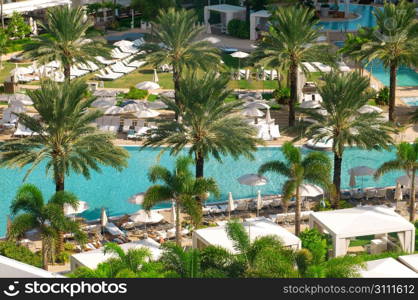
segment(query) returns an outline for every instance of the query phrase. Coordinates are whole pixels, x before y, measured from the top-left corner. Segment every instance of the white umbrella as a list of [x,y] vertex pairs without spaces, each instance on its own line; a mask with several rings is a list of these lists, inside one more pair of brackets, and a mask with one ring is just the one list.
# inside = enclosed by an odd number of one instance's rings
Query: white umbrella
[[131,41],[125,40],[121,40],[119,41],[114,43],[113,45],[117,47],[129,47],[133,46],[133,42]]
[[130,103],[124,106],[123,107],[123,112],[126,113],[130,113],[139,112],[145,109],[144,106],[138,103]]
[[403,199],[403,194],[401,186],[402,185],[398,182],[396,185],[394,198],[396,202],[397,201],[402,201]]
[[157,71],[158,70],[154,69],[153,78],[153,82],[158,83],[159,82],[158,73],[157,75]]
[[299,188],[299,195],[303,197],[314,197],[325,194],[322,188],[316,185],[312,184],[301,184]]
[[238,52],[234,52],[231,54],[230,55],[235,58],[239,58],[239,59],[248,57],[249,55],[248,53],[240,51],[236,51]]
[[83,201],[78,201],[78,204],[76,208],[68,204],[64,204],[64,215],[69,216],[67,215],[72,215],[79,214],[87,210],[88,209],[88,205],[87,202]]
[[100,223],[102,227],[106,226],[108,222],[108,218],[106,212],[104,208],[102,208],[101,212]]
[[145,81],[136,85],[135,87],[139,89],[145,90],[149,90],[160,89],[160,87],[157,83],[150,81]]
[[26,108],[24,106],[18,105],[13,105],[8,108],[11,111],[9,112],[16,113],[22,113],[26,112]]
[[271,116],[270,113],[270,109],[267,109],[266,116],[265,120],[266,118],[266,123],[269,124],[272,122]]
[[246,102],[244,105],[245,108],[254,109],[252,108],[259,109],[270,109],[270,106],[267,104],[261,101],[255,100],[257,101]]
[[112,115],[119,114],[123,112],[123,108],[122,108],[118,106],[109,106],[111,107],[107,107],[104,112],[105,115]]
[[150,211],[141,210],[136,213],[130,216],[130,220],[137,223],[146,223],[144,224],[151,223],[157,223],[161,222],[164,218],[162,215],[152,210]]
[[250,117],[260,117],[264,116],[264,113],[258,109],[257,108],[253,108],[249,107],[251,108],[245,108],[242,110],[242,114],[245,116]]
[[144,109],[140,111],[135,113],[134,115],[138,118],[151,118],[155,117],[159,115],[159,112],[158,112],[154,110],[148,109]]
[[173,200],[172,205],[170,211],[170,222],[173,224],[177,223],[176,222],[176,214],[174,201]]
[[203,41],[206,41],[210,43],[215,44],[219,43],[221,40],[219,38],[213,37],[206,37],[208,38],[204,38]]
[[258,186],[265,185],[268,181],[269,180],[265,177],[261,175],[255,174],[247,174],[242,176],[237,179],[240,184],[242,184],[252,186]]
[[377,113],[381,113],[384,111],[380,108],[375,106],[369,105],[365,105],[363,106],[357,110],[358,112],[362,114],[365,113],[371,113],[375,112]]
[[310,100],[309,101],[305,101],[300,104],[300,107],[303,108],[319,108],[320,106],[319,102]]
[[[405,176],[401,176],[396,179],[396,182],[404,186],[408,186],[408,188],[411,184],[411,180],[409,176],[407,175],[403,175]],[[416,175],[415,180],[415,185],[418,185],[418,178]]]
[[228,210],[229,216],[231,212],[235,210],[235,204],[233,199],[232,194],[230,191],[228,194],[228,208],[227,208]]
[[128,199],[128,202],[133,204],[142,205],[144,200],[144,197],[145,193],[143,192],[136,194],[132,196]]
[[353,174],[355,176],[369,176],[374,175],[375,171],[375,170],[369,167],[365,166],[358,166],[350,169],[348,171],[349,174]]
[[263,204],[263,200],[261,196],[261,192],[262,191],[258,190],[257,193],[256,208],[257,206],[257,214],[258,216],[258,212],[261,208],[262,210]]
[[92,102],[91,106],[97,108],[106,108],[112,106],[114,106],[116,104],[116,100],[111,99],[113,98],[107,99],[103,98],[99,98]]

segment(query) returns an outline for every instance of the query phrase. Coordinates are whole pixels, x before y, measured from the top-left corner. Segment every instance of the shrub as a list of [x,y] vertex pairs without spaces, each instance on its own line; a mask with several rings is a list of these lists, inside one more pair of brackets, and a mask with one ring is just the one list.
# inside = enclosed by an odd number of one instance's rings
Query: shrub
[[147,98],[148,94],[148,92],[147,90],[143,90],[135,88],[136,87],[131,87],[128,93],[125,94],[124,98],[127,99],[143,99]]
[[23,17],[20,13],[16,12],[13,12],[13,14],[9,23],[6,30],[8,35],[13,38],[17,38],[22,39],[26,36],[30,34],[31,30],[30,26],[26,23]]
[[4,242],[0,242],[0,255],[2,255],[18,261],[32,265],[38,267],[42,267],[42,264],[40,255],[32,253],[29,249],[23,246],[10,241],[6,241]]
[[231,36],[244,39],[249,39],[250,35],[249,24],[245,21],[237,19],[234,19],[229,22],[227,26],[228,32]]
[[72,243],[67,242],[67,243],[64,244],[64,250],[69,251],[74,251],[75,249],[75,245]]
[[65,264],[65,263],[69,262],[70,258],[70,256],[69,252],[65,251],[62,251],[62,252],[56,255],[56,262]]
[[302,242],[302,247],[308,250],[312,255],[312,259],[311,259],[314,264],[317,264],[325,260],[326,255],[327,251],[327,242],[323,235],[316,229],[306,229],[300,233],[299,237]]
[[380,89],[376,96],[375,101],[377,105],[388,105],[389,103],[389,88],[387,87],[382,87],[384,88]]
[[277,100],[279,104],[288,104],[288,101],[290,97],[290,88],[286,87],[281,87],[283,88],[278,88],[274,90],[272,95],[274,99],[276,99]]

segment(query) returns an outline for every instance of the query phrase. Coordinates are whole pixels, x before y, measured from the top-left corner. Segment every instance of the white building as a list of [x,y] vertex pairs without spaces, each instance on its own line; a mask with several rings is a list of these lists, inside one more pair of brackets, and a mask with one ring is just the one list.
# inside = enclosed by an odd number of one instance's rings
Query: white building
[[61,278],[64,277],[58,274],[47,271],[22,262],[17,261],[13,259],[5,257],[0,255],[0,278]]
[[35,11],[39,10],[43,10],[52,7],[66,5],[71,5],[73,1],[69,0],[26,0],[28,1],[23,1],[7,3],[4,3],[3,8],[3,12],[4,16],[10,16],[14,13],[12,12],[26,13]]

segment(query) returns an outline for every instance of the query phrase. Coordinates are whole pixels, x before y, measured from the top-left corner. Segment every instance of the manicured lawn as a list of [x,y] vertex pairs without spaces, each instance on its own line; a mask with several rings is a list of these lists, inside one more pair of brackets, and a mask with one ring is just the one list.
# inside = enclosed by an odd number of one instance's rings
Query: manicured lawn
[[350,241],[350,245],[351,247],[358,246],[364,246],[371,243],[370,242],[370,241],[375,238],[373,237],[375,236],[372,235],[368,236],[358,237],[354,240],[352,240]]

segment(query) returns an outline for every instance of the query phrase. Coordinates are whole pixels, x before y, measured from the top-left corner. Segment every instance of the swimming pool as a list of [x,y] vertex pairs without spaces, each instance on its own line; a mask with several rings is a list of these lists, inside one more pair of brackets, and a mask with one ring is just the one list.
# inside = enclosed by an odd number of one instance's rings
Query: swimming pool
[[[323,28],[324,30],[343,31],[355,31],[362,27],[372,27],[376,25],[376,19],[372,12],[375,8],[373,6],[367,5],[349,4],[350,12],[357,14],[359,17],[345,21],[323,21],[319,23]],[[345,8],[345,4],[339,4],[339,10],[344,12]]]
[[[105,207],[110,215],[119,215],[127,213],[132,213],[138,210],[138,206],[128,203],[127,199],[136,193],[145,191],[150,185],[146,175],[149,167],[156,164],[160,149],[145,149],[140,152],[138,147],[126,147],[130,154],[129,167],[119,173],[109,167],[103,168],[103,173],[92,173],[91,180],[85,180],[82,176],[74,174],[69,177],[66,182],[66,189],[76,194],[80,200],[88,201],[90,209],[81,215],[88,219],[95,219],[99,217],[101,208]],[[243,158],[236,160],[226,156],[222,165],[212,158],[205,164],[205,176],[211,176],[215,178],[220,187],[222,195],[221,200],[226,200],[228,192],[232,191],[234,199],[253,196],[259,188],[263,194],[279,193],[286,178],[273,174],[266,174],[270,182],[264,186],[253,188],[239,184],[236,179],[244,174],[257,172],[258,166],[267,161],[277,159],[284,159],[279,147],[261,147],[255,154],[254,161]],[[366,151],[354,148],[346,149],[343,167],[342,188],[349,188],[349,182],[348,169],[361,165],[366,165],[376,169],[383,162],[393,159],[396,154],[392,151]],[[18,188],[22,183],[25,170],[7,169],[0,169],[0,194],[2,198],[0,202],[0,236],[4,236],[6,225],[6,216],[9,212],[9,206]],[[47,200],[54,191],[54,186],[51,178],[46,178],[44,168],[40,165],[29,177],[27,182],[37,185],[43,192]],[[394,185],[395,178],[401,175],[398,171],[385,175],[379,182],[374,182],[372,178],[365,177],[363,186],[385,186]],[[165,152],[160,158],[160,164],[170,168],[174,166],[174,158]],[[306,153],[312,150],[302,149]],[[359,185],[362,180],[358,180]]]
[[409,106],[414,106],[412,107],[418,106],[418,97],[403,97],[400,99],[404,102]]
[[[397,73],[397,86],[418,86],[418,73],[412,69],[408,67],[404,66],[399,66]],[[372,75],[386,86],[389,86],[390,82],[390,77],[388,68],[387,70],[380,61],[374,60],[365,67]]]

